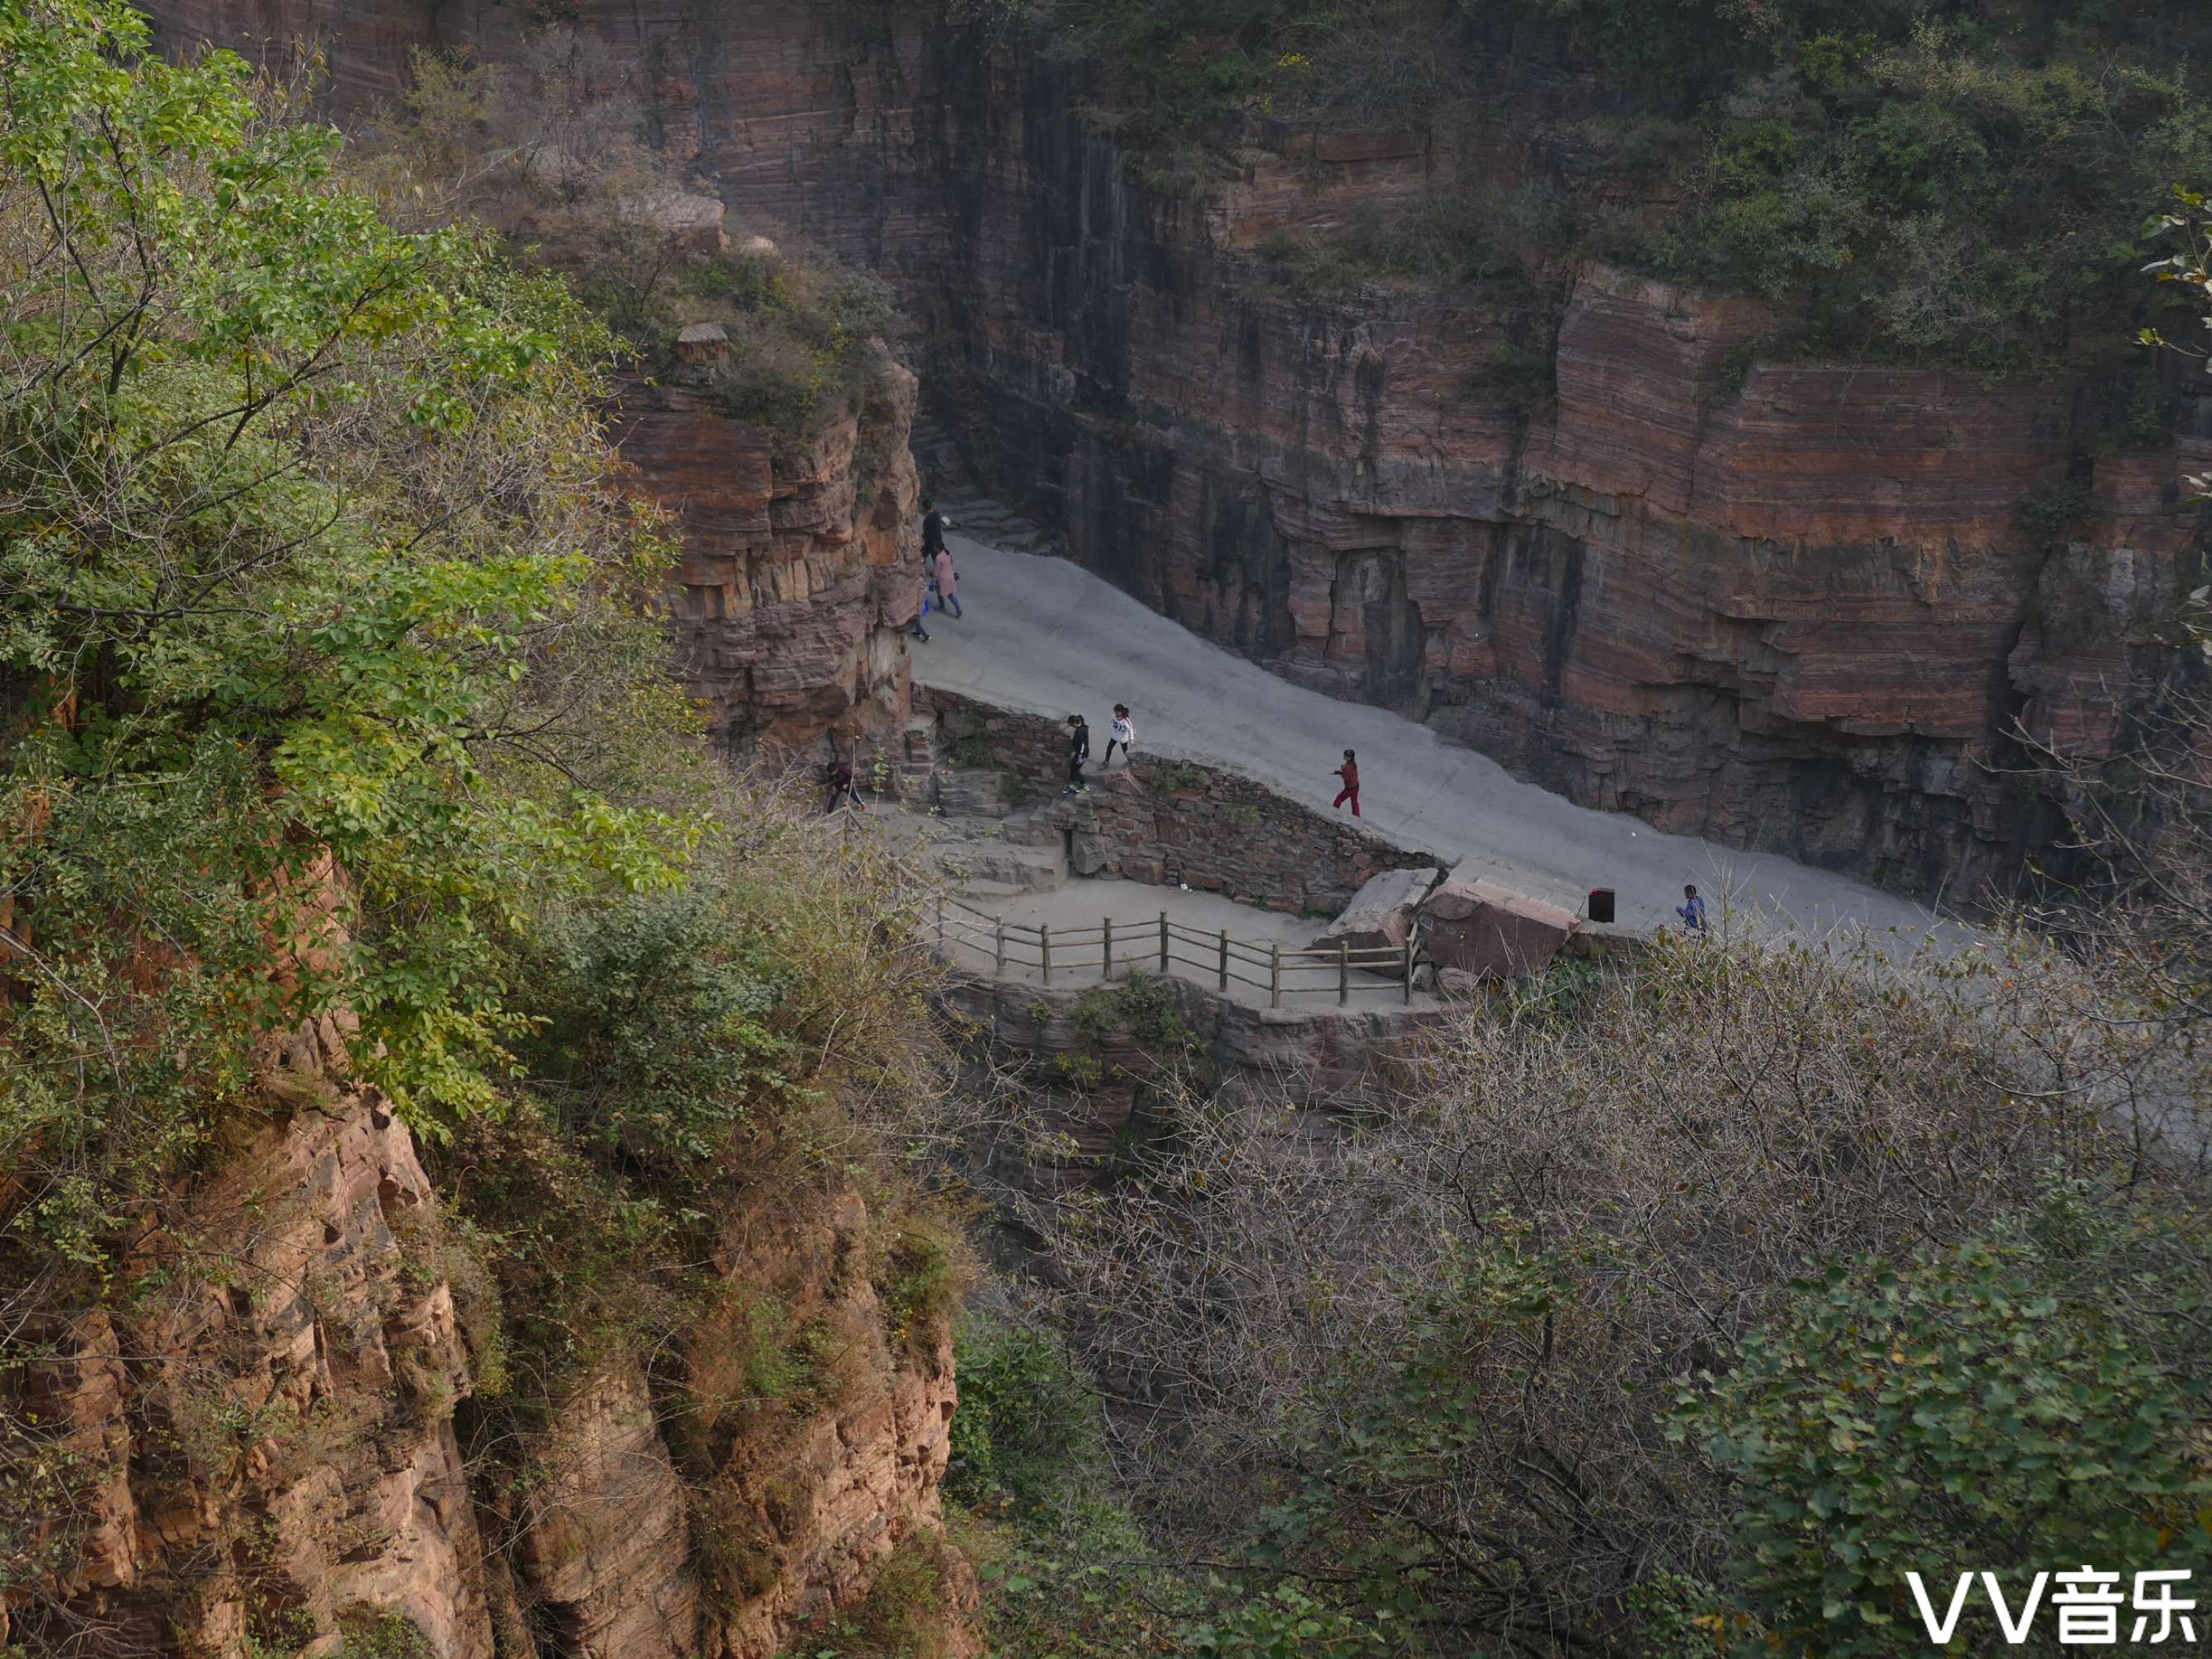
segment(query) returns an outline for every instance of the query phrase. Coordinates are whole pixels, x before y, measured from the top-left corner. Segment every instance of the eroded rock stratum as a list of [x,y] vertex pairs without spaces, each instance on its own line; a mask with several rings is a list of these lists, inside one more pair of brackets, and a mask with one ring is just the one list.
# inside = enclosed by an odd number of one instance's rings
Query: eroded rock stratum
[[[1583,803],[1923,889],[2005,881],[2056,824],[2037,791],[2008,777],[2014,726],[2096,755],[2118,740],[2121,706],[2170,667],[2166,633],[2196,556],[2197,526],[2177,482],[2212,449],[2186,400],[2178,444],[2156,454],[2090,455],[2082,395],[2100,368],[1990,383],[1974,374],[1790,362],[1770,343],[1787,324],[1759,302],[1692,293],[1594,264],[1547,274],[1556,303],[1505,302],[1479,290],[1382,290],[1318,304],[1273,286],[1253,251],[1474,166],[1491,186],[1543,171],[1618,202],[1635,181],[1595,174],[1575,136],[1601,91],[1590,73],[1502,58],[1479,141],[1454,149],[1421,131],[1316,132],[1254,117],[1218,141],[1228,174],[1198,196],[1151,191],[1084,109],[1100,94],[1085,74],[924,9],[792,3],[653,10],[582,0],[573,26],[648,89],[654,132],[745,225],[801,234],[890,276],[927,344],[923,398],[987,482],[1050,524],[1078,558],[1194,629],[1305,682],[1401,708]],[[513,7],[358,0],[328,15],[278,3],[165,0],[153,8],[174,40],[313,31],[330,40],[339,103],[388,95],[417,43],[520,58],[526,20]],[[757,611],[816,604],[842,620],[793,625],[805,642],[746,671],[753,698],[816,700],[850,633],[851,579],[778,558],[775,594]],[[735,660],[712,590],[690,578],[692,641]],[[2021,510],[2070,476],[2081,512],[2038,532]]]
[[[759,1215],[731,1216],[713,1271],[722,1290],[682,1337],[688,1373],[680,1392],[647,1373],[669,1358],[615,1348],[524,1431],[525,1445],[467,1445],[455,1426],[479,1389],[496,1313],[454,1293],[474,1277],[411,1135],[379,1091],[347,1079],[343,1036],[328,1018],[289,1042],[269,1098],[204,1175],[186,1180],[182,1220],[148,1237],[112,1303],[53,1334],[55,1362],[21,1368],[0,1401],[17,1430],[18,1474],[48,1485],[44,1531],[13,1540],[0,1631],[35,1652],[210,1656],[331,1651],[342,1638],[400,1620],[434,1659],[519,1659],[545,1651],[611,1659],[768,1659],[803,1625],[865,1595],[884,1559],[902,1546],[934,1549],[956,1394],[949,1328],[895,1331],[869,1276],[872,1214],[851,1188],[787,1193]],[[744,1310],[769,1299],[836,1341],[836,1392],[803,1413],[747,1399]],[[975,1596],[966,1564],[940,1550],[941,1653],[953,1659],[977,1652],[960,1619]]]

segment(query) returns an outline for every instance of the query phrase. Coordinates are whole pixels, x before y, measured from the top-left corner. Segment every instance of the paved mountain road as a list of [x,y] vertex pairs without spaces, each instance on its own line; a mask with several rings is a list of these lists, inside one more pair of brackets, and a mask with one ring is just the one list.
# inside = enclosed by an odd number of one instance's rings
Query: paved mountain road
[[1224,763],[1326,813],[1338,786],[1332,774],[1346,746],[1358,751],[1367,825],[1480,877],[1577,908],[1591,887],[1614,887],[1622,922],[1647,927],[1669,921],[1684,882],[1695,882],[1718,911],[1720,900],[1772,915],[1775,923],[1820,933],[1839,926],[1924,933],[1934,918],[1919,904],[1776,855],[1749,853],[1658,832],[1628,816],[1589,810],[1509,775],[1499,765],[1397,714],[1300,688],[1194,635],[1065,559],[997,550],[955,532],[948,537],[958,563],[964,619],[930,614],[931,644],[913,644],[915,679],[1009,708],[1058,717],[1079,710],[1092,726],[1094,757],[1103,753],[1113,702],[1130,704],[1141,751]]

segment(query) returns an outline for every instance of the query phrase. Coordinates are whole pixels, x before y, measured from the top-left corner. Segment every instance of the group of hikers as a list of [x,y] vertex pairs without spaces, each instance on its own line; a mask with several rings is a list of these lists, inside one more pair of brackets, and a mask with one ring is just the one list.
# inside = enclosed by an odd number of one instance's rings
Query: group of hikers
[[[929,496],[921,500],[921,597],[911,633],[921,642],[930,641],[925,620],[933,606],[957,620],[963,617],[955,564],[944,535],[949,523]],[[1084,771],[1091,757],[1091,731],[1082,714],[1070,714],[1066,718],[1068,734],[1066,795],[1084,794],[1090,787]],[[1116,747],[1121,750],[1125,771],[1129,765],[1136,736],[1128,705],[1117,703],[1100,769],[1102,775],[1111,765]],[[1361,817],[1359,771],[1354,750],[1344,749],[1342,763],[1333,773],[1341,786],[1332,804],[1334,811],[1349,805],[1353,818]],[[850,763],[833,760],[830,778],[832,810],[843,804],[860,805]],[[1688,931],[1701,933],[1707,927],[1707,906],[1694,884],[1685,884],[1685,902],[1674,912]]]
[[[1081,714],[1069,714],[1066,720],[1069,734],[1067,780],[1063,794],[1087,793],[1089,786],[1084,772],[1091,754],[1091,734],[1086,720]],[[1128,705],[1117,703],[1100,769],[1102,775],[1111,765],[1116,746],[1121,749],[1125,771],[1130,763],[1135,733]],[[1354,817],[1360,817],[1359,781],[1355,752],[1348,748],[1343,751],[1343,764],[1334,772],[1343,785],[1333,805],[1340,809],[1348,800]]]
[[913,638],[926,643],[931,637],[926,628],[926,618],[933,603],[939,612],[948,612],[956,620],[963,618],[963,612],[957,589],[957,573],[950,550],[944,540],[944,532],[949,522],[939,511],[931,497],[922,498],[922,589],[920,605],[911,632]]
[[[1083,715],[1073,713],[1066,718],[1069,731],[1068,778],[1063,794],[1087,793],[1089,786],[1083,771],[1091,754],[1090,729]],[[1101,775],[1111,766],[1115,747],[1121,748],[1125,771],[1130,764],[1135,734],[1128,705],[1117,703],[1114,707],[1114,714],[1105,752],[1101,763]]]

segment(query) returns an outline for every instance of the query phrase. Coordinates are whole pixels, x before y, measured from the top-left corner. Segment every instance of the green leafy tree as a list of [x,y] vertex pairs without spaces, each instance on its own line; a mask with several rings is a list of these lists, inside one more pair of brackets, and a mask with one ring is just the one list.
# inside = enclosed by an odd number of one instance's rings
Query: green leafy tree
[[2045,1217],[1897,1261],[1870,1258],[1801,1283],[1778,1318],[1740,1345],[1732,1370],[1684,1399],[1671,1432],[1692,1437],[1737,1483],[1735,1585],[1758,1620],[1790,1650],[1870,1656],[1924,1651],[1928,1644],[1904,1575],[1917,1570],[1940,1607],[1960,1574],[1995,1571],[2005,1584],[2023,1583],[2037,1571],[2079,1564],[2203,1570],[2212,1559],[2212,1475],[2200,1449],[2212,1380],[2184,1353],[2161,1352],[2159,1333],[2194,1328],[2205,1308],[2203,1259],[2164,1219],[2075,1216],[2076,1238],[2053,1244]]
[[112,1226],[248,1087],[263,1039],[324,1013],[358,1021],[356,1060],[424,1129],[483,1108],[525,1017],[509,998],[498,948],[550,895],[671,882],[696,835],[670,734],[686,719],[656,667],[657,632],[643,605],[665,550],[615,491],[594,415],[607,339],[555,283],[517,272],[467,229],[398,234],[344,178],[337,135],[301,118],[297,94],[219,52],[179,65],[151,56],[143,19],[112,0],[38,0],[0,13],[0,1165],[13,1171],[8,1241],[47,1260],[98,1257]]

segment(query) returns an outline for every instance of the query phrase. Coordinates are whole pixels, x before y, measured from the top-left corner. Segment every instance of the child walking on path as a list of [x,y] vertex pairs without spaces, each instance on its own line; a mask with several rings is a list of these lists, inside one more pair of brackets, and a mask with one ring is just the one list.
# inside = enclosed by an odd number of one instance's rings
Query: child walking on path
[[1343,751],[1344,763],[1334,773],[1341,780],[1343,787],[1333,803],[1333,807],[1341,807],[1349,799],[1352,814],[1356,818],[1361,816],[1359,800],[1359,781],[1354,750],[1347,749]]
[[1128,767],[1133,738],[1133,728],[1127,705],[1116,704],[1114,708],[1114,718],[1111,725],[1109,738],[1102,762],[1102,774],[1110,765],[1115,746],[1120,745],[1123,754],[1125,770]]
[[962,618],[963,613],[957,592],[957,574],[950,549],[940,544],[933,557],[933,581],[939,609],[957,619]]
[[1090,738],[1087,725],[1081,714],[1073,714],[1067,717],[1070,736],[1068,782],[1062,793],[1072,794],[1087,790],[1083,768],[1090,754]]
[[1676,907],[1676,914],[1682,921],[1686,930],[1701,933],[1706,930],[1707,920],[1706,904],[1694,884],[1686,884],[1684,890],[1686,901],[1683,905]]

